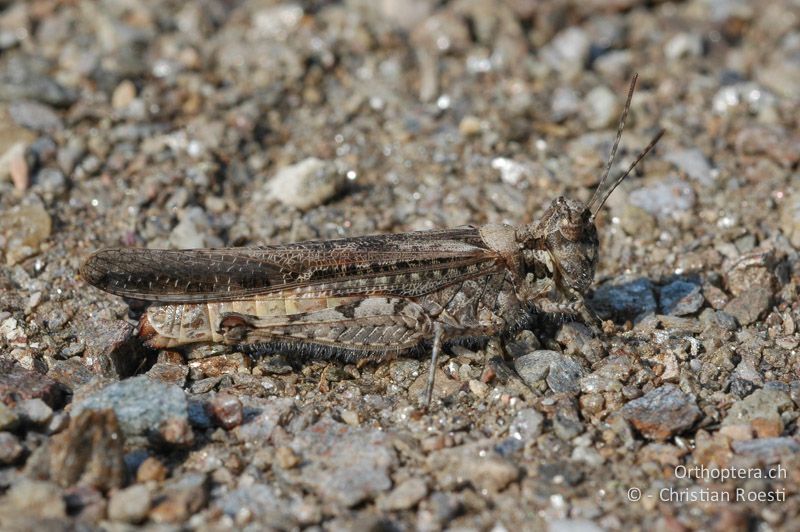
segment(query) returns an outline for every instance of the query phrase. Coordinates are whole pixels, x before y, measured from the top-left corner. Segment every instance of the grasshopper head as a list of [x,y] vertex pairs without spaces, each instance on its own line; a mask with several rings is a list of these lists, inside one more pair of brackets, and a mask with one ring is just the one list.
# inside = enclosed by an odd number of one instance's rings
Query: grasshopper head
[[655,145],[664,133],[662,128],[623,174],[609,183],[608,178],[619,144],[638,76],[634,75],[628,93],[613,146],[603,174],[595,192],[589,202],[585,205],[580,202],[559,197],[555,200],[544,214],[542,219],[528,234],[533,237],[532,248],[547,251],[552,262],[551,268],[555,274],[560,289],[568,292],[584,294],[592,283],[597,262],[599,243],[594,222],[596,216],[608,197]]
[[550,253],[560,286],[570,291],[574,291],[582,294],[586,292],[593,280],[597,262],[599,243],[592,213],[580,202],[559,197],[551,204],[534,231],[538,238],[540,245]]

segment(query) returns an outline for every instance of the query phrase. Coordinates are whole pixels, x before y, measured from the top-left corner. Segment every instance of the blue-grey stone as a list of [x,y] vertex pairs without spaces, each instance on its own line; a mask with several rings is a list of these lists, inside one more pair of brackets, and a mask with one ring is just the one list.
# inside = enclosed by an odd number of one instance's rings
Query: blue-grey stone
[[96,410],[113,409],[125,436],[133,441],[157,432],[163,422],[176,419],[188,422],[188,404],[184,391],[177,386],[153,380],[145,376],[139,376],[114,383],[74,403],[72,411],[73,417],[77,417],[84,410]]
[[672,163],[689,177],[705,186],[709,186],[713,185],[714,181],[712,173],[712,168],[706,157],[698,148],[671,151],[664,156],[664,159]]
[[732,446],[735,453],[741,455],[746,455],[754,457],[763,462],[770,464],[780,463],[783,459],[792,457],[800,453],[800,445],[793,437],[775,437],[771,438],[760,438],[749,440],[742,440],[733,442]]
[[633,191],[629,195],[629,200],[631,204],[638,207],[659,218],[669,218],[675,213],[689,210],[695,205],[696,197],[691,185],[683,180],[673,176],[644,186]]
[[572,358],[559,352],[547,350],[538,350],[514,359],[515,368],[519,375],[528,385],[533,386],[540,380],[545,379],[550,389],[557,393],[578,393],[580,389],[580,379],[584,374],[583,368]]
[[601,318],[606,319],[612,318],[619,320],[637,320],[656,311],[657,305],[652,282],[645,278],[637,278],[623,277],[623,278],[604,284],[596,290],[589,303]]
[[281,529],[289,529],[294,527],[296,523],[292,515],[290,504],[286,500],[282,500],[269,485],[259,483],[248,486],[239,487],[218,499],[214,503],[223,513],[233,518],[245,511],[249,513],[255,522],[269,523],[270,527]]
[[397,455],[392,443],[392,435],[376,429],[355,428],[337,422],[329,417],[324,417],[308,428],[300,432],[290,444],[292,450],[302,458],[301,466],[288,469],[279,468],[278,473],[287,482],[304,486],[326,502],[348,508],[372,499],[391,488],[392,482],[389,473],[397,466]]
[[517,413],[512,421],[509,431],[509,435],[513,438],[529,442],[535,440],[541,433],[544,420],[544,416],[536,410],[532,408],[527,408],[521,410]]
[[704,300],[700,285],[682,280],[677,280],[661,288],[660,295],[660,310],[662,314],[669,315],[680,316],[692,314],[696,312],[702,307]]

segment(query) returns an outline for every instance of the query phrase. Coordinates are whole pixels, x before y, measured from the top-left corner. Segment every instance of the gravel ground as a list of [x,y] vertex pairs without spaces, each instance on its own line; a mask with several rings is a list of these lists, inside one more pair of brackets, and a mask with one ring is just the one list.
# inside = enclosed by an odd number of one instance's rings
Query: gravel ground
[[[458,530],[800,530],[800,383],[798,287],[800,283],[800,4],[794,1],[695,0],[690,2],[481,0],[277,3],[269,1],[36,1],[0,2],[0,516],[2,529],[128,529],[142,524],[160,530],[220,528]],[[506,340],[449,349],[440,364],[432,410],[419,409],[427,362],[408,358],[364,366],[200,349],[184,352],[146,352],[133,335],[128,303],[84,284],[77,271],[89,252],[107,246],[173,247],[239,246],[498,222],[529,223],[560,193],[586,202],[598,182],[633,71],[641,74],[617,166],[626,166],[660,126],[668,130],[657,149],[612,196],[598,221],[602,249],[590,305],[607,321],[598,339],[582,324],[555,320]]]

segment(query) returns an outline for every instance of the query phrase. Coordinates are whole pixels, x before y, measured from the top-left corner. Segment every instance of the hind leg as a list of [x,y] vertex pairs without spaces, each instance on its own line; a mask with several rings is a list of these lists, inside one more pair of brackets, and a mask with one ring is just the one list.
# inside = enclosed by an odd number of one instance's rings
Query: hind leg
[[429,372],[425,395],[425,409],[429,408],[432,399],[433,389],[435,381],[435,373],[439,354],[442,348],[444,332],[444,328],[440,323],[434,324],[434,336],[432,350],[432,354],[429,368]]

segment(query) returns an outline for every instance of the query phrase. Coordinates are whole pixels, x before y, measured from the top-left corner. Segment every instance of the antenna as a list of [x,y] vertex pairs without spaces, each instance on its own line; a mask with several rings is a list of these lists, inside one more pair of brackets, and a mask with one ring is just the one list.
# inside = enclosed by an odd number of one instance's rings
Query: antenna
[[663,135],[665,133],[665,129],[661,128],[658,132],[636,159],[628,168],[603,195],[596,208],[591,215],[590,220],[593,220],[598,212],[610,195],[615,189],[630,173],[637,165],[654,147]]
[[591,212],[590,220],[594,220],[597,214],[607,199],[614,190],[647,154],[655,145],[664,133],[665,129],[661,129],[649,144],[640,154],[633,163],[605,192],[601,192],[607,180],[617,152],[635,88],[638,78],[638,73],[635,73],[630,85],[625,105],[620,119],[616,136],[613,146],[602,177],[592,197],[586,206],[586,209]]

